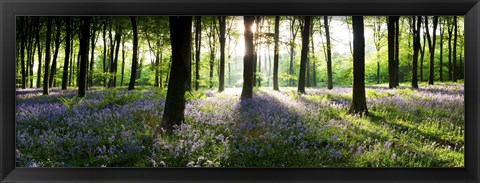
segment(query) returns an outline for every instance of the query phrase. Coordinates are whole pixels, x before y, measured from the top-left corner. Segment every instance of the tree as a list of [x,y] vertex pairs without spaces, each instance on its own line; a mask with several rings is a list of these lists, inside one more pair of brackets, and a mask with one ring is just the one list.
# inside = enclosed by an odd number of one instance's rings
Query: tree
[[244,16],[244,32],[245,48],[245,52],[243,62],[244,62],[243,75],[243,85],[242,89],[241,98],[242,99],[252,98],[253,92],[253,68],[254,56],[253,51],[254,53],[253,40],[253,33],[252,28],[254,21],[254,17],[250,16]]
[[418,76],[417,78],[418,70],[418,59],[420,47],[420,39],[421,35],[420,31],[421,29],[421,25],[422,21],[421,20],[421,16],[417,16],[419,17],[417,18],[414,17],[416,16],[412,17],[412,26],[411,24],[413,36],[413,55],[412,74],[412,88],[418,88]]
[[434,62],[435,52],[436,34],[436,30],[438,22],[438,16],[434,16],[433,19],[433,28],[432,32],[433,42],[430,35],[428,22],[428,18],[429,17],[425,16],[425,21],[426,33],[428,41],[429,48],[430,54],[429,74],[429,85],[433,85],[434,83]]
[[398,18],[397,16],[389,16],[388,19],[387,27],[388,31],[388,56],[389,84],[389,88],[395,88],[396,86],[396,71],[395,73],[396,67],[395,68],[396,63],[396,57],[395,48],[396,42],[395,44],[396,32],[396,22]]
[[80,97],[84,97],[86,92],[86,81],[87,77],[86,75],[88,58],[89,46],[89,40],[91,20],[91,17],[82,17],[83,21],[83,24],[81,28],[80,52],[80,54],[81,58],[80,63],[79,84],[78,95]]
[[38,30],[36,32],[36,39],[38,40],[37,49],[39,63],[38,63],[37,80],[37,88],[40,88],[41,86],[42,61],[42,50],[40,41],[40,37],[41,23],[40,25],[41,18],[39,17],[37,17],[37,25],[36,25]]
[[364,75],[365,69],[365,46],[364,29],[363,16],[352,16],[353,38],[353,70],[353,94],[352,101],[349,113],[353,114],[364,115],[368,115],[367,104],[366,106],[365,85],[365,73]]
[[327,46],[326,44],[327,52],[326,50],[327,56],[327,88],[329,89],[333,89],[332,71],[331,51],[330,35],[328,21],[328,17],[326,16],[324,16],[324,22],[326,37]]
[[49,83],[49,87],[53,87],[54,85],[54,79],[56,74],[57,60],[60,44],[61,26],[61,19],[60,17],[56,17],[55,20],[56,26],[55,43],[55,49],[52,63],[50,71]]
[[[63,72],[62,81],[62,90],[66,90],[67,89],[68,73],[69,62],[70,50],[70,44],[71,31],[70,18],[71,17],[67,16],[65,22],[66,32],[65,51],[65,55]],[[92,49],[93,51],[93,48]]]
[[219,82],[219,90],[217,91],[221,92],[224,91],[225,69],[225,44],[226,38],[225,34],[226,24],[226,16],[220,16],[219,18],[220,36],[219,34],[220,50],[220,63]]
[[457,81],[456,65],[457,57],[457,52],[456,54],[457,48],[457,35],[458,29],[457,20],[457,16],[454,16],[454,21],[453,19],[454,27],[454,33],[453,50],[453,54],[452,77],[452,81],[455,82]]
[[440,52],[439,67],[439,71],[440,81],[441,81],[445,80],[443,78],[443,46],[444,28],[444,19],[442,18],[440,22],[441,22],[440,25],[439,30],[440,28]]
[[278,91],[279,90],[278,81],[278,76],[279,58],[279,26],[280,18],[279,16],[275,16],[275,24],[274,47],[274,56],[273,81],[273,89]]
[[132,61],[132,65],[130,81],[129,85],[128,90],[132,90],[134,89],[137,73],[136,74],[138,62],[137,58],[138,46],[138,38],[137,25],[136,18],[135,16],[131,16],[131,21],[133,33],[133,48]]
[[182,16],[177,17],[170,17],[170,32],[172,52],[172,63],[167,94],[162,122],[162,126],[169,131],[172,130],[174,125],[179,125],[184,120],[185,98],[186,86],[188,74],[187,66],[191,55],[191,37],[192,17]]
[[447,18],[447,23],[448,41],[448,80],[453,81],[452,74],[452,46],[451,42],[452,40],[453,26],[450,17],[448,20]]
[[376,74],[377,84],[381,83],[380,82],[380,49],[381,49],[383,45],[381,41],[384,36],[384,33],[381,28],[381,17],[377,16],[375,16],[373,22],[373,29],[374,43],[376,51],[377,67],[377,76]]
[[[291,39],[289,44],[290,46],[290,60],[289,71],[289,75],[292,76],[294,75],[294,65],[295,47],[295,41],[299,26],[297,25],[296,24],[296,17],[293,16],[289,18],[291,18],[290,25],[290,33]],[[294,81],[291,77],[289,81],[289,86],[293,86],[294,85]]]
[[49,71],[50,53],[51,32],[52,19],[53,18],[49,16],[47,19],[47,23],[46,42],[46,50],[45,63],[44,67],[45,66],[43,82],[43,95],[48,95],[49,93],[48,77]]
[[22,15],[20,18],[20,30],[25,31],[22,33],[20,33],[21,39],[20,53],[21,61],[21,85],[22,89],[25,89],[26,87],[26,79],[25,62],[25,52],[26,32],[24,27],[25,25],[24,18]]
[[200,68],[199,63],[200,65],[200,58],[201,40],[201,31],[202,27],[201,22],[201,16],[196,16],[195,19],[195,62],[195,90],[198,91],[199,87],[200,73],[199,75]]
[[310,16],[305,16],[304,18],[304,22],[302,28],[302,40],[301,57],[299,77],[298,88],[298,92],[302,93],[303,95],[305,92],[305,74],[307,58],[309,46],[308,47],[309,42],[309,38],[310,32],[309,34],[310,28]]

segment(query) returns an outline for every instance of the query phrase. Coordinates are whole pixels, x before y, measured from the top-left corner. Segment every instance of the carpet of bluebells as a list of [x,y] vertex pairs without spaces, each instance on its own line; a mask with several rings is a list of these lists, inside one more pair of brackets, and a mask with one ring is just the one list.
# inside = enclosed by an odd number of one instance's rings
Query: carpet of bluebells
[[50,95],[43,97],[41,89],[17,89],[16,110],[16,162],[18,167],[464,167],[464,89],[463,84],[449,84],[422,87],[415,90],[405,87],[390,89],[383,87],[367,87],[368,117],[347,115],[351,99],[351,87],[337,87],[332,90],[322,88],[308,89],[304,95],[298,94],[295,88],[281,88],[280,92],[267,88],[255,89],[253,99],[239,100],[241,89],[228,89],[221,93],[206,91],[187,93],[186,118],[184,123],[176,128],[172,134],[163,132],[159,126],[163,112],[166,91],[161,89],[129,91],[120,89],[90,90],[84,99],[76,97],[76,90],[51,89]]

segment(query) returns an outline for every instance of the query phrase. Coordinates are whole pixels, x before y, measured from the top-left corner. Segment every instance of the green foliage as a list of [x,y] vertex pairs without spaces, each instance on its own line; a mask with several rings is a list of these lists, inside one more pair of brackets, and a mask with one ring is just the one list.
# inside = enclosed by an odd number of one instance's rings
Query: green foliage
[[58,97],[58,99],[63,105],[67,107],[68,110],[70,110],[73,106],[77,104],[84,99],[80,97],[78,97],[78,95],[75,96],[71,98],[67,97]]

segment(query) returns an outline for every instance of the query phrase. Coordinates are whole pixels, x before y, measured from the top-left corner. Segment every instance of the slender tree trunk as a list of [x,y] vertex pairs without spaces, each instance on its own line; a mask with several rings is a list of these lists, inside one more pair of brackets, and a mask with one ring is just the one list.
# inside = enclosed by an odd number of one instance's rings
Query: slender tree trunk
[[440,80],[442,83],[444,79],[443,78],[443,43],[444,27],[444,22],[443,17],[441,22],[442,22],[440,26],[440,44],[439,42],[440,47],[440,51],[439,66],[439,72]]
[[25,60],[25,52],[26,32],[28,31],[25,31],[26,24],[22,15],[20,18],[20,30],[23,31],[20,35],[21,37],[20,55],[21,59],[20,58],[21,66],[21,88],[24,89],[26,88],[26,79]]
[[275,28],[274,42],[275,40],[274,47],[274,57],[273,76],[273,89],[279,91],[278,76],[279,58],[279,34],[280,34],[279,30],[280,16],[275,16]]
[[58,54],[59,50],[60,42],[61,22],[60,16],[55,19],[56,26],[57,26],[56,30],[55,45],[55,49],[52,63],[50,71],[49,86],[49,87],[53,87],[53,84],[56,73],[57,61]]
[[396,16],[395,21],[395,64],[394,68],[395,80],[394,82],[396,87],[399,86],[399,50],[399,44],[400,46],[399,37],[400,36],[399,33],[400,33],[399,28],[399,16]]
[[424,81],[423,76],[423,69],[424,57],[425,53],[426,39],[426,35],[424,32],[423,39],[423,48],[421,50],[420,68],[420,81],[424,82],[422,81]]
[[428,40],[430,55],[429,74],[429,80],[428,84],[431,85],[435,84],[434,83],[434,61],[435,53],[436,35],[436,31],[438,19],[438,16],[434,16],[433,23],[433,28],[432,32],[433,42],[432,39],[430,36],[428,21],[428,17],[426,15],[425,17],[426,32]]
[[125,60],[125,39],[123,39],[122,42],[122,60],[121,77],[120,86],[123,86],[124,76]]
[[353,16],[352,20],[353,34],[353,57],[354,61],[353,68],[353,92],[351,108],[350,107],[349,113],[363,115],[368,115],[368,112],[366,103],[364,75],[365,67],[365,48],[364,29],[363,16]]
[[389,84],[389,88],[394,88],[396,87],[395,82],[395,17],[393,16],[389,16],[388,19],[387,30],[388,28],[388,56]]
[[169,131],[173,129],[174,125],[180,125],[183,120],[184,122],[185,96],[188,72],[187,65],[190,59],[191,43],[191,37],[192,17],[181,16],[179,17],[170,17],[170,31],[172,47],[172,65],[170,75],[169,85],[168,87],[164,113],[161,125]]
[[300,70],[299,75],[298,92],[304,94],[305,92],[305,76],[306,64],[308,57],[308,53],[309,45],[308,47],[309,42],[309,38],[310,32],[309,34],[310,28],[310,16],[304,16],[304,21],[302,33],[302,44],[301,55]]
[[113,72],[113,79],[112,86],[115,87],[116,87],[117,75],[117,68],[118,58],[120,47],[121,40],[122,36],[122,34],[121,30],[116,30],[119,32],[117,32],[115,37],[116,41],[115,58],[114,60],[112,72]]
[[133,32],[133,48],[132,61],[132,65],[130,81],[129,85],[128,90],[133,90],[135,85],[137,67],[138,63],[137,57],[138,47],[138,39],[137,26],[136,17],[132,16],[131,15],[131,20]]
[[41,28],[40,23],[40,17],[37,17],[37,23],[38,31],[36,31],[36,38],[38,41],[37,47],[38,51],[38,59],[39,63],[37,73],[37,88],[39,88],[41,87],[42,65],[42,50],[40,40],[40,32]]
[[327,86],[328,89],[333,89],[332,69],[331,52],[330,34],[329,32],[328,17],[326,16],[324,16],[324,23],[326,36],[327,46]]
[[453,25],[449,25],[451,24],[447,25],[448,37],[448,79],[449,81],[453,81],[452,74],[452,47],[451,40],[452,42]]
[[91,47],[90,45],[91,50],[90,63],[88,64],[89,66],[89,71],[87,75],[87,85],[90,87],[94,86],[93,85],[93,77],[94,63],[95,59],[94,57],[95,53],[96,41],[97,37],[96,39],[96,18],[94,17],[92,17],[92,21],[94,25],[92,30],[91,39]]
[[[107,48],[106,31],[107,25],[106,18],[103,18],[103,42],[104,46],[103,53],[103,73],[104,75],[107,71],[107,57],[106,57],[107,52]],[[107,81],[106,77],[103,77],[103,86],[106,87],[107,87]]]
[[253,38],[253,32],[251,28],[253,25],[254,21],[254,17],[250,16],[244,16],[244,34],[245,48],[245,52],[243,62],[244,62],[243,75],[243,85],[242,89],[241,98],[242,99],[252,98],[253,92],[253,66],[254,58],[253,51],[254,53]]
[[418,88],[418,80],[417,75],[418,71],[417,67],[418,63],[418,56],[420,48],[421,26],[422,21],[421,20],[421,16],[418,16],[417,20],[417,22],[415,17],[413,17],[412,27],[414,36],[413,37],[413,54],[412,81],[412,88]]
[[46,52],[44,70],[43,89],[43,95],[48,95],[49,93],[49,87],[48,82],[49,70],[50,52],[51,33],[52,17],[48,16],[50,17],[47,17],[47,23],[46,42]]
[[67,89],[68,73],[69,62],[70,58],[69,59],[70,53],[70,38],[71,34],[70,17],[68,16],[64,19],[66,19],[65,23],[66,29],[65,54],[64,64],[62,80],[62,90],[66,90]]
[[226,37],[225,33],[226,25],[226,16],[220,16],[219,19],[220,33],[219,37],[220,47],[220,61],[219,66],[220,64],[219,83],[219,90],[217,91],[221,92],[224,91],[225,85],[225,61],[225,45]]
[[[290,44],[290,60],[289,71],[289,75],[292,76],[294,75],[294,70],[293,65],[294,67],[295,44],[295,40],[297,33],[296,29],[295,29],[297,25],[295,25],[296,19],[295,17],[292,17],[292,20],[290,25],[291,35],[291,39],[292,37]],[[294,86],[295,82],[294,83],[294,79],[291,78],[289,84],[289,86]]]
[[82,17],[83,21],[83,24],[81,30],[80,51],[81,57],[80,64],[79,83],[78,96],[80,97],[84,97],[86,93],[86,87],[87,71],[87,67],[89,47],[89,42],[91,18],[91,17],[86,16],[88,17]]
[[457,16],[454,16],[454,33],[453,50],[453,56],[452,77],[452,81],[455,82],[457,81],[457,68],[456,70],[457,62],[456,64],[457,58],[457,34],[458,30],[457,21]]
[[200,73],[199,75],[200,68],[199,63],[200,65],[200,58],[201,40],[201,16],[196,16],[195,19],[195,51],[195,61],[196,59],[195,68],[195,90],[198,91],[199,87]]

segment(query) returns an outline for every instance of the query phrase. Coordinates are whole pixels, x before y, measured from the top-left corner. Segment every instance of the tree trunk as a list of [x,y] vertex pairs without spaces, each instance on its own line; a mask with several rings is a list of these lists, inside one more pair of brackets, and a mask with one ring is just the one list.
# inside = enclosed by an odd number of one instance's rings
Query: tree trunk
[[[107,48],[106,31],[107,25],[106,18],[103,18],[103,42],[104,46],[103,53],[103,73],[104,75],[107,71],[107,58],[106,56],[107,52]],[[106,87],[107,87],[107,81],[106,77],[103,77],[103,86]]]
[[113,72],[113,81],[112,83],[113,87],[116,87],[117,71],[118,56],[119,54],[120,46],[122,35],[122,34],[121,30],[117,30],[118,32],[115,37],[116,41],[115,58],[114,60],[112,72]]
[[430,37],[428,21],[428,17],[426,15],[425,17],[425,22],[426,32],[428,40],[430,55],[429,74],[429,80],[428,84],[431,85],[435,84],[434,83],[434,63],[435,51],[436,35],[436,31],[438,19],[438,16],[434,16],[433,23],[433,28],[432,32],[433,42],[431,37]]
[[87,75],[87,85],[90,87],[94,86],[93,85],[93,77],[94,63],[95,59],[94,57],[95,53],[96,39],[96,22],[97,24],[95,17],[92,17],[92,21],[94,25],[92,30],[91,39],[91,47],[90,45],[91,50],[91,54],[89,66],[89,71]]
[[122,44],[122,60],[121,77],[120,86],[123,86],[124,76],[125,60],[125,39],[123,39]]
[[57,26],[56,30],[55,45],[55,49],[52,63],[50,71],[49,86],[49,87],[53,87],[53,82],[56,74],[57,60],[59,50],[60,42],[61,23],[61,21],[60,16],[55,19],[56,26]]
[[399,39],[399,32],[400,34],[399,27],[399,16],[395,16],[395,62],[394,69],[395,79],[394,83],[396,87],[399,86],[399,44],[400,46]]
[[199,75],[200,68],[199,63],[200,65],[200,58],[201,40],[201,16],[196,16],[195,19],[195,60],[196,60],[195,67],[195,90],[198,91],[199,87],[200,73]]
[[78,96],[80,97],[84,97],[86,93],[86,83],[87,75],[86,77],[87,71],[87,67],[89,47],[89,42],[91,18],[91,17],[86,16],[88,17],[82,17],[83,21],[84,21],[81,30],[80,51],[81,57],[80,64],[79,83]]
[[39,88],[41,87],[42,63],[42,50],[40,40],[40,32],[41,28],[40,23],[40,17],[37,17],[37,25],[38,31],[36,31],[36,38],[38,41],[37,47],[38,51],[38,58],[39,62],[37,74],[37,88]]
[[184,122],[185,97],[186,85],[188,73],[187,65],[190,59],[191,43],[191,37],[192,17],[181,16],[179,17],[170,17],[170,33],[172,48],[172,64],[169,83],[162,122],[162,126],[169,131],[173,130],[174,125],[180,125],[183,120]]
[[25,27],[26,27],[25,23],[24,18],[22,15],[20,18],[20,30],[23,31],[20,35],[21,37],[20,55],[21,69],[21,88],[24,89],[26,88],[26,79],[25,60],[25,50],[26,34]]
[[135,85],[136,78],[136,74],[138,62],[137,58],[138,46],[138,38],[136,16],[130,16],[131,20],[133,32],[133,46],[132,63],[132,67],[131,72],[130,81],[129,85],[128,90],[133,90]]
[[424,32],[423,37],[423,42],[422,46],[423,45],[421,49],[420,67],[420,81],[422,82],[424,81],[423,76],[423,65],[425,52],[426,40],[426,35]]
[[457,71],[456,67],[457,55],[457,34],[458,30],[457,21],[457,16],[454,16],[454,33],[453,50],[453,56],[452,77],[452,81],[455,82],[457,81]]
[[389,84],[389,88],[394,88],[396,87],[395,80],[396,80],[395,77],[395,19],[397,19],[393,16],[389,16],[388,19],[387,30],[388,28],[388,56]]
[[68,73],[69,62],[70,58],[69,59],[70,53],[70,38],[71,34],[70,17],[68,16],[67,15],[65,23],[66,28],[66,32],[65,51],[65,55],[63,72],[62,81],[62,90],[66,90],[67,89]]
[[417,76],[418,70],[417,66],[418,64],[418,58],[420,47],[420,39],[421,35],[420,31],[421,29],[421,25],[422,21],[421,20],[421,16],[418,16],[417,20],[417,22],[415,17],[413,17],[412,27],[414,36],[413,37],[413,48],[414,54],[413,52],[412,80],[412,88],[418,88],[418,80]]
[[[452,74],[452,47],[451,40],[452,42],[453,25],[450,24],[450,23],[447,25],[448,37],[448,79],[449,81],[453,81]],[[449,22],[451,21],[447,21]]]
[[329,32],[328,17],[326,16],[324,16],[324,23],[326,36],[327,48],[327,88],[329,89],[333,89],[332,69],[331,52],[330,34]]
[[279,91],[278,76],[279,58],[279,26],[280,18],[279,16],[275,16],[275,28],[274,42],[275,40],[274,47],[274,57],[273,76],[273,89]]
[[245,52],[243,62],[244,62],[243,75],[243,85],[242,89],[241,98],[242,99],[252,98],[253,92],[253,66],[254,58],[253,51],[254,53],[253,42],[253,32],[251,28],[252,28],[254,21],[254,17],[250,16],[244,16],[244,32],[245,48]]
[[368,112],[366,103],[364,75],[365,67],[365,48],[364,29],[363,16],[352,16],[353,38],[353,58],[354,62],[353,67],[353,92],[351,108],[350,107],[349,113],[353,114],[357,114],[361,116],[368,115]]
[[226,39],[225,35],[226,23],[226,16],[220,16],[219,19],[220,33],[219,37],[220,47],[220,61],[219,66],[220,64],[219,81],[219,90],[217,91],[221,92],[224,91],[225,86],[224,82],[225,78],[225,43]]
[[304,94],[305,92],[305,78],[306,64],[308,57],[308,53],[309,45],[308,47],[309,42],[309,38],[310,32],[309,34],[310,28],[310,16],[304,16],[304,21],[302,33],[302,40],[301,57],[299,77],[298,88],[298,92]]
[[439,71],[440,81],[443,82],[443,43],[444,27],[444,22],[443,17],[440,26],[440,50],[439,67]]
[[52,17],[48,16],[50,17],[47,17],[47,23],[46,42],[46,51],[44,70],[43,89],[43,95],[48,95],[49,93],[49,87],[48,82],[49,70],[50,52],[51,33],[51,31]]

